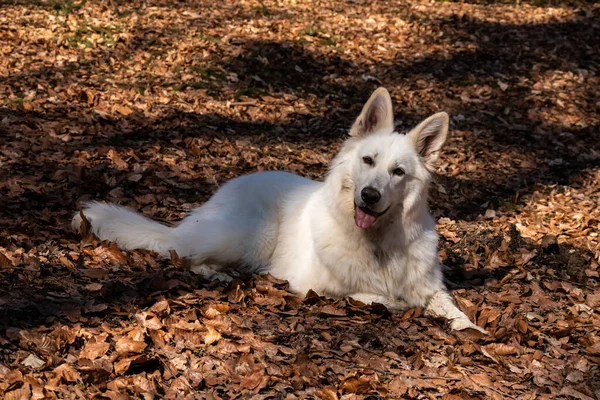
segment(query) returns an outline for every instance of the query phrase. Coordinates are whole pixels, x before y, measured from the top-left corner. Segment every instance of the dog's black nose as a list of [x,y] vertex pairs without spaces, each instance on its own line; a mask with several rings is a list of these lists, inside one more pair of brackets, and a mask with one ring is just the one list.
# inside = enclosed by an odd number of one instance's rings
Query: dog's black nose
[[361,196],[362,200],[367,204],[365,205],[370,205],[376,203],[380,200],[381,196],[380,192],[374,188],[372,187],[364,187],[361,192]]

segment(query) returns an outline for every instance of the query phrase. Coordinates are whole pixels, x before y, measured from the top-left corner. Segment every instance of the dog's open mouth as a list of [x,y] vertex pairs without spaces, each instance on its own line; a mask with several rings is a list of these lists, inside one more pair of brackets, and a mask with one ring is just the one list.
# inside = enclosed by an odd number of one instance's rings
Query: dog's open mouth
[[366,229],[372,226],[380,216],[382,216],[389,209],[387,209],[382,212],[378,213],[369,209],[365,207],[361,207],[355,204],[355,224],[362,229]]

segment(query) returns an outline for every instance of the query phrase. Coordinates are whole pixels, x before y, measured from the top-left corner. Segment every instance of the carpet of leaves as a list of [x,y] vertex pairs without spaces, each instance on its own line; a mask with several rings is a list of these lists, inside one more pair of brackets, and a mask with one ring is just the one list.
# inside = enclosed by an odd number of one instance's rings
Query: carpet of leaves
[[[600,184],[600,7],[587,1],[479,1],[449,2],[333,0],[195,1],[0,0],[0,372],[0,397],[7,399],[77,398],[287,398],[600,399],[600,240],[598,236]],[[400,130],[441,109],[452,115],[452,129],[431,194],[431,207],[440,228],[440,252],[448,283],[461,309],[491,334],[449,331],[445,321],[425,317],[419,308],[392,314],[384,308],[309,294],[301,297],[288,293],[286,283],[269,276],[236,279],[230,284],[209,282],[189,272],[176,255],[169,260],[144,251],[122,252],[113,244],[73,234],[68,222],[83,200],[99,199],[128,205],[159,221],[173,222],[207,199],[225,180],[252,171],[282,169],[320,180],[364,101],[379,84],[390,89]]]

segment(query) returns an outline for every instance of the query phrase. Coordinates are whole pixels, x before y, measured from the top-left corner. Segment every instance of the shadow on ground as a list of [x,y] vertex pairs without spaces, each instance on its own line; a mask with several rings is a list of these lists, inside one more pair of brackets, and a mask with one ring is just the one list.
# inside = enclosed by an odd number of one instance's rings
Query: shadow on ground
[[[456,176],[440,175],[437,181],[449,194],[435,193],[434,213],[452,218],[471,220],[482,213],[481,203],[498,204],[528,195],[537,184],[571,185],[585,169],[600,165],[597,121],[585,126],[547,121],[531,110],[534,106],[532,92],[536,77],[555,71],[568,71],[596,76],[600,67],[600,55],[589,39],[600,36],[598,16],[593,15],[571,22],[540,25],[491,24],[459,16],[431,21],[436,29],[457,41],[473,45],[475,50],[431,54],[411,58],[399,53],[394,62],[371,66],[334,53],[322,54],[312,52],[301,44],[239,39],[231,45],[240,47],[235,56],[211,60],[216,75],[223,71],[236,73],[239,81],[233,84],[238,101],[260,104],[265,96],[275,97],[288,94],[304,100],[309,99],[323,111],[290,113],[282,122],[239,119],[214,113],[200,114],[169,106],[158,117],[148,118],[137,111],[122,119],[99,115],[85,99],[73,98],[73,104],[58,104],[48,113],[29,112],[18,107],[0,108],[0,145],[4,152],[18,154],[0,168],[0,225],[6,234],[0,240],[0,245],[7,246],[17,237],[26,249],[40,245],[46,231],[55,238],[74,238],[67,228],[72,211],[77,209],[77,200],[86,196],[105,200],[117,185],[132,198],[149,192],[147,184],[160,185],[151,174],[169,172],[171,167],[152,157],[150,150],[183,152],[188,157],[195,157],[187,144],[189,139],[201,138],[206,142],[244,140],[239,149],[276,143],[306,148],[318,143],[336,150],[345,131],[377,84],[361,77],[367,72],[381,79],[383,85],[403,91],[418,89],[421,80],[430,83],[438,103],[426,105],[430,113],[443,108],[454,116],[454,128],[458,133],[450,142],[449,153],[465,153],[491,166],[499,154],[526,160],[529,167],[514,166],[498,175],[487,175],[486,171]],[[6,326],[44,320],[58,315],[51,310],[65,308],[69,300],[59,303],[25,304],[16,308],[8,302],[2,304]],[[137,162],[153,169],[141,180],[130,180],[132,171],[120,169],[106,160],[88,165],[76,156],[85,152],[98,159],[99,150],[106,147],[132,153]],[[582,263],[570,257],[589,261],[587,250],[563,246],[551,261],[540,244],[526,243],[539,254],[537,262],[568,265],[566,274],[579,283],[586,282],[577,266]],[[173,198],[189,198],[192,203],[206,199],[217,187],[219,182],[171,180],[166,189]],[[99,69],[104,61],[100,59],[83,64],[41,68],[36,74],[41,78],[81,81],[88,69]],[[161,271],[132,282],[130,288],[107,285],[107,294],[100,294],[102,302],[134,301],[148,281],[162,280]],[[408,128],[427,115],[396,93],[397,116],[402,130]],[[503,278],[499,271],[483,272],[473,277],[460,274],[461,260],[449,259],[450,280],[467,280],[476,285],[491,277]],[[591,116],[598,103],[591,88],[579,87],[576,94],[582,98],[580,113]],[[48,135],[47,127],[56,123],[68,126],[81,134],[68,141]],[[141,34],[123,48],[107,53],[105,58],[126,56],[127,52],[148,48]],[[472,85],[494,88],[475,101],[463,101],[460,88]],[[212,90],[218,100],[223,82],[213,80],[202,89]],[[5,86],[27,77],[23,75],[0,78]],[[255,166],[250,162],[237,167],[236,172],[251,172]],[[327,166],[318,165],[312,168],[322,176]],[[53,158],[37,157],[50,149],[54,152]],[[508,85],[506,90],[497,89],[498,80]],[[11,184],[21,187],[17,194],[11,194]],[[97,298],[83,296],[80,301],[88,302]],[[52,288],[46,286],[35,290],[51,292]],[[154,36],[161,38],[165,32],[155,32]],[[555,99],[547,98],[548,108]],[[91,125],[95,134],[88,134]]]

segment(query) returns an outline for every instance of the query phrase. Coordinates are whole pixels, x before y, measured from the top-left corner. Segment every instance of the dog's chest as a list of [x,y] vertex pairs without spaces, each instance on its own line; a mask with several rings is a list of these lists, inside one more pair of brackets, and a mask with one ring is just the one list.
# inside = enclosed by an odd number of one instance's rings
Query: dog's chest
[[398,275],[398,271],[392,270],[402,263],[402,254],[360,238],[355,238],[354,240],[322,242],[318,249],[318,258],[322,265],[329,271],[335,282],[331,282],[332,286],[336,286],[334,291],[340,294],[348,294],[366,291],[376,293],[392,294],[394,281]]

